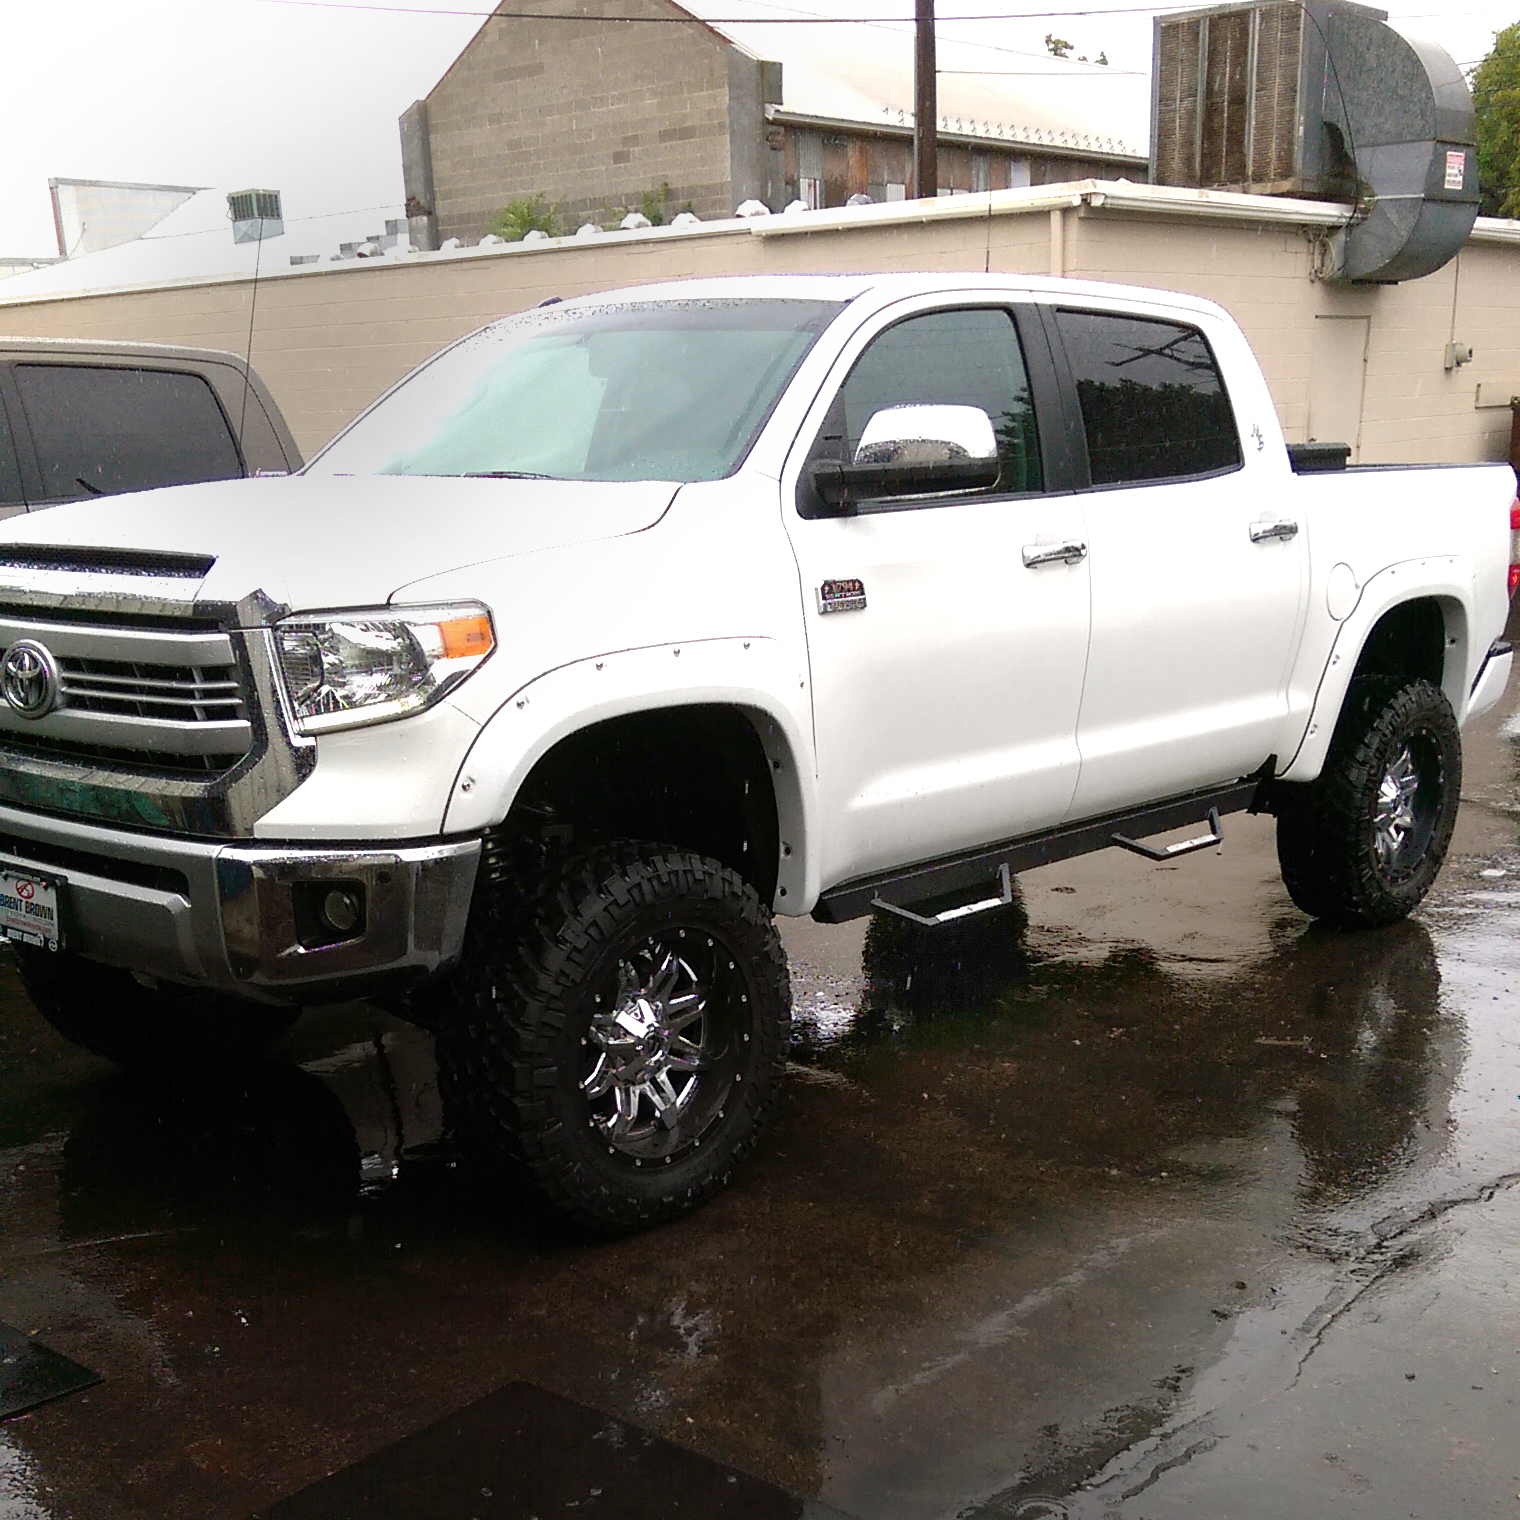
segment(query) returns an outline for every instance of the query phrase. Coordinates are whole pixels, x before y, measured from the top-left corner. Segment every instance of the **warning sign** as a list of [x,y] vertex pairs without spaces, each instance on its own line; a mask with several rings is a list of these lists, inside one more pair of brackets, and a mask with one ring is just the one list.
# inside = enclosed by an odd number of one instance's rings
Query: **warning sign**
[[1446,155],[1445,189],[1449,191],[1462,191],[1465,187],[1467,155],[1465,151],[1448,151]]

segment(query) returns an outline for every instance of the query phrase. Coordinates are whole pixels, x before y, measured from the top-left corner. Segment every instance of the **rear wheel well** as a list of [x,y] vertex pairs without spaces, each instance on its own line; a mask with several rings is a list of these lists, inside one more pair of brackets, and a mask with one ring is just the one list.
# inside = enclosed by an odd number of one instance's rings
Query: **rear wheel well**
[[[751,719],[736,707],[700,704],[636,713],[600,722],[564,738],[535,764],[503,822],[488,837],[487,867],[499,875],[536,863],[544,848],[612,839],[646,840],[690,850],[732,867],[768,905],[775,897],[779,864],[779,827],[771,764]],[[529,861],[514,860],[526,850]]]
[[1358,659],[1353,680],[1371,676],[1391,677],[1404,681],[1423,679],[1438,687],[1443,686],[1446,662],[1446,623],[1441,607],[1434,599],[1425,598],[1395,606],[1382,616],[1371,631]]

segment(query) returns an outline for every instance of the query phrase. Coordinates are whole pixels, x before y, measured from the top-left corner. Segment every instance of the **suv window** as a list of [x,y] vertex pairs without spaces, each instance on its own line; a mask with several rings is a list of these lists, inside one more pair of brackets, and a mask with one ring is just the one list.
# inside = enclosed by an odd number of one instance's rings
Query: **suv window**
[[905,319],[879,335],[862,354],[843,385],[830,433],[842,428],[845,460],[852,459],[870,417],[881,408],[912,404],[950,404],[976,406],[990,417],[999,442],[1001,472],[995,491],[1002,494],[1042,490],[1042,471],[1028,378],[1012,315],[1004,309],[985,308],[935,312]]
[[96,366],[18,363],[13,372],[36,448],[46,499],[57,500],[235,477],[243,473],[242,460],[226,418],[210,385],[199,375],[174,371]]
[[15,444],[7,419],[4,403],[0,399],[0,506],[12,505],[23,501],[20,485],[19,471]]
[[1094,486],[1194,477],[1239,468],[1242,460],[1233,411],[1216,362],[1204,336],[1195,329],[1161,320],[1059,309],[1055,317],[1078,394]]

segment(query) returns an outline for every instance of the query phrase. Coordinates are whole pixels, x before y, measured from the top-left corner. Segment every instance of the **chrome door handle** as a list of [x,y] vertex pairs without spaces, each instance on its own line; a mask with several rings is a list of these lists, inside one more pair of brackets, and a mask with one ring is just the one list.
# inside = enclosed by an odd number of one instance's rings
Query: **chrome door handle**
[[1087,556],[1088,550],[1086,543],[1072,540],[1058,543],[1025,545],[1022,549],[1022,561],[1027,569],[1055,563],[1071,565],[1078,563]]
[[1275,521],[1260,521],[1250,524],[1250,535],[1252,543],[1259,543],[1271,541],[1286,541],[1295,538],[1300,528],[1296,521],[1283,519]]

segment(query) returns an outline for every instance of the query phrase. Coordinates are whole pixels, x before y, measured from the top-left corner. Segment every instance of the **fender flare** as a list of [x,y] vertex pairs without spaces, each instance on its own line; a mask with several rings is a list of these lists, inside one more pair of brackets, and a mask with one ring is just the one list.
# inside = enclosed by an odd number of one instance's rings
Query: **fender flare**
[[1277,779],[1289,782],[1312,782],[1321,772],[1349,687],[1374,629],[1385,616],[1404,604],[1434,600],[1442,614],[1445,631],[1444,667],[1441,684],[1460,722],[1465,721],[1471,686],[1481,661],[1475,660],[1472,645],[1473,592],[1470,580],[1460,580],[1462,562],[1454,559],[1405,561],[1382,570],[1363,584],[1357,603],[1340,625],[1318,687],[1309,718],[1291,760],[1278,768]]
[[550,670],[514,691],[487,720],[463,758],[450,787],[443,832],[452,835],[490,828],[504,820],[533,768],[562,740],[606,720],[675,706],[714,705],[737,709],[751,722],[771,767],[781,845],[775,910],[792,916],[809,912],[820,891],[816,781],[812,750],[811,701],[805,666],[776,641],[759,637],[704,640],[606,653]]

